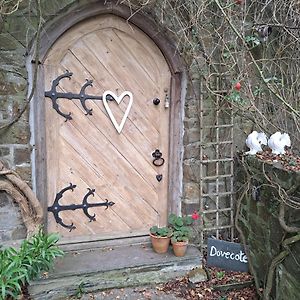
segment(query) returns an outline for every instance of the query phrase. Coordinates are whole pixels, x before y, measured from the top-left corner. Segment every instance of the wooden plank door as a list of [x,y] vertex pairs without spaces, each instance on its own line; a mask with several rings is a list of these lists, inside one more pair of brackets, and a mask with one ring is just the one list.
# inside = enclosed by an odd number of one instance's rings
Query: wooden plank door
[[[74,74],[71,79],[62,79],[57,87],[57,92],[78,94],[86,80],[93,80],[93,86],[88,86],[85,92],[90,95],[100,96],[108,90],[119,96],[125,91],[131,91],[133,101],[122,131],[118,133],[101,100],[87,100],[86,104],[92,111],[92,115],[87,115],[79,100],[58,99],[59,109],[66,113],[71,112],[72,119],[67,121],[53,109],[51,99],[45,96],[47,167],[47,195],[48,207],[52,206],[57,193],[70,184],[76,185],[75,191],[67,190],[59,201],[60,205],[82,204],[84,197],[90,189],[95,189],[95,194],[88,197],[88,203],[103,203],[107,200],[116,203],[110,207],[94,207],[87,209],[90,215],[95,214],[95,221],[91,221],[81,209],[60,211],[59,216],[65,224],[75,223],[76,229],[70,231],[57,223],[53,213],[48,212],[48,231],[58,232],[64,237],[77,237],[90,235],[119,237],[124,236],[132,236],[148,233],[149,226],[166,224],[168,199],[169,109],[165,107],[165,99],[170,87],[171,74],[167,64],[161,52],[149,37],[136,27],[120,18],[112,15],[102,15],[87,20],[76,25],[61,36],[51,48],[44,63],[45,75],[45,91],[50,90],[53,80],[68,70]],[[107,101],[110,110],[117,123],[121,123],[130,101],[129,97],[125,96],[118,106],[117,101]],[[160,150],[165,161],[162,166],[154,166],[152,154],[156,149]],[[153,98],[161,99],[158,105],[153,104]],[[162,175],[162,180],[158,182],[157,175]]]

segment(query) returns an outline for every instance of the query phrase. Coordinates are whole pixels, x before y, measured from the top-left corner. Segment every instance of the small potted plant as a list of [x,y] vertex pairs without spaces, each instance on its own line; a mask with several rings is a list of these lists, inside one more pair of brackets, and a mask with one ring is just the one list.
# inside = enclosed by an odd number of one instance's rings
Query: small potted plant
[[173,234],[171,240],[171,241],[173,248],[174,254],[177,256],[184,256],[186,252],[189,239],[191,235],[191,231],[190,227],[193,223],[193,221],[199,218],[198,212],[194,212],[192,216],[187,216],[181,217],[174,214],[170,214],[168,221],[170,225],[170,226],[173,230]]
[[150,235],[152,246],[155,252],[160,253],[165,253],[168,251],[168,247],[169,247],[171,237],[173,232],[171,228],[167,227],[163,227],[153,226],[150,229]]
[[186,252],[189,239],[191,232],[190,234],[190,229],[186,227],[182,227],[179,231],[174,232],[173,237],[172,235],[171,241],[173,248],[173,249],[175,256],[184,256]]

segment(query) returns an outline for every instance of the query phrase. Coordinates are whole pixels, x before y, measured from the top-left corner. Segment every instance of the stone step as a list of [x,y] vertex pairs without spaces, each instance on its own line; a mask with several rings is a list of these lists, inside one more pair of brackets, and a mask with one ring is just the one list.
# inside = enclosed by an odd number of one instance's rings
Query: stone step
[[201,262],[201,258],[199,250],[195,247],[189,246],[186,254],[183,258],[174,256],[171,246],[166,254],[156,254],[149,243],[138,243],[136,244],[109,246],[91,249],[83,249],[75,251],[68,251],[65,256],[56,260],[54,270],[46,277],[30,283],[29,292],[33,299],[65,299],[69,296],[74,295],[81,288],[85,293],[98,291],[107,289],[154,284],[165,282],[171,279],[181,277],[194,268],[200,266]]

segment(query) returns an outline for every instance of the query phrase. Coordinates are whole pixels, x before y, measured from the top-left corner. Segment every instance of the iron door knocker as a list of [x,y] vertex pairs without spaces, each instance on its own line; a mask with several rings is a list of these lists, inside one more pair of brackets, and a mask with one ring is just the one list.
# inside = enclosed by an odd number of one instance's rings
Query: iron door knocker
[[159,149],[156,149],[152,154],[153,158],[154,156],[153,164],[156,166],[161,166],[163,165],[165,161],[163,157],[162,158],[162,154]]

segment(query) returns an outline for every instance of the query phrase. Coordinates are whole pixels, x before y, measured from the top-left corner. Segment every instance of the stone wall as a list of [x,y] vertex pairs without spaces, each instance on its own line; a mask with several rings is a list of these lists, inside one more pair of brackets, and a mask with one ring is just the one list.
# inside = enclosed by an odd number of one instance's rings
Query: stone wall
[[[297,235],[295,232],[289,233],[282,227],[279,221],[279,216],[280,204],[282,200],[278,193],[280,187],[282,196],[285,190],[289,196],[285,199],[289,202],[289,198],[298,202],[298,209],[300,205],[300,172],[288,172],[283,170],[277,166],[263,162],[253,157],[248,157],[237,167],[237,187],[241,188],[239,193],[241,196],[249,179],[250,181],[250,188],[243,198],[241,208],[239,220],[240,225],[245,235],[249,249],[251,261],[257,277],[260,286],[265,288],[268,274],[272,260],[283,251],[288,249],[288,255],[282,259],[275,269],[275,273],[271,299],[298,299],[300,294],[300,288],[299,284],[300,274],[299,261],[300,241],[289,245],[287,249],[283,245],[283,240]],[[285,222],[288,226],[300,228],[300,212],[296,209],[285,205]]]
[[18,240],[26,237],[26,229],[22,221],[22,220],[19,208],[4,192],[0,192],[0,241]]
[[[3,16],[0,20],[0,104],[0,127],[7,123],[12,117],[17,115],[22,108],[25,102],[27,90],[27,74],[25,66],[25,58],[27,42],[26,39],[31,37],[27,35],[29,19],[22,15],[24,7],[12,16]],[[30,183],[31,179],[31,172],[30,155],[31,151],[30,142],[29,115],[27,110],[18,121],[18,122],[8,128],[0,130],[0,157],[6,166],[19,173],[22,178]],[[19,209],[5,193],[0,193],[0,241],[23,238],[27,235],[21,220]]]

